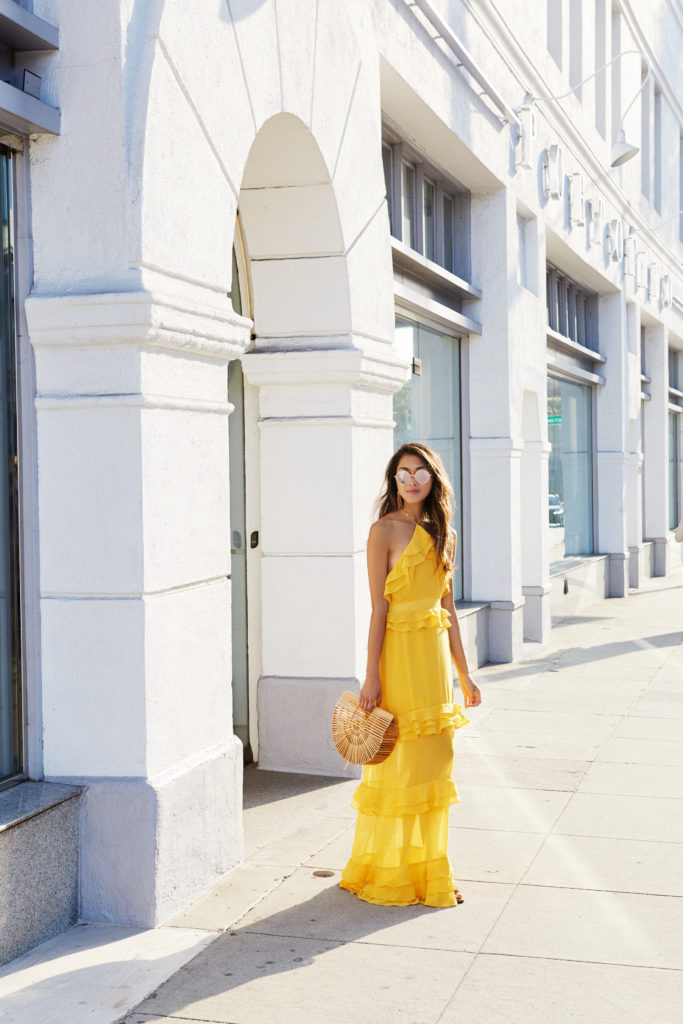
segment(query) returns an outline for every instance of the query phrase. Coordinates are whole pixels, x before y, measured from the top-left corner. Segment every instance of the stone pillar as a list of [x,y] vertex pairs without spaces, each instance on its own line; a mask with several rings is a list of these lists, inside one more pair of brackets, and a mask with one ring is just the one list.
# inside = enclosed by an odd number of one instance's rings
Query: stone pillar
[[466,598],[490,603],[489,654],[493,662],[514,660],[521,654],[523,638],[523,604],[520,541],[521,519],[520,463],[523,446],[520,409],[516,405],[522,394],[520,369],[527,357],[510,338],[527,336],[525,329],[517,336],[519,302],[517,279],[517,229],[514,197],[503,188],[496,193],[472,194],[472,273],[484,296],[473,314],[483,324],[482,336],[468,343],[467,407],[469,411],[469,473],[472,517],[470,525],[471,544],[470,573],[466,583]]
[[628,453],[627,476],[627,539],[629,554],[629,587],[640,587],[645,570],[643,554],[642,466],[643,462],[641,428],[642,393],[641,370],[640,320],[635,304],[628,304],[627,309],[628,391],[628,422],[627,433]]
[[596,447],[597,551],[609,555],[609,597],[625,597],[628,593],[629,568],[626,517],[626,497],[629,459],[627,435],[628,413],[628,373],[626,317],[623,295],[618,293],[599,298],[599,333],[601,349],[607,358],[605,372],[606,382],[597,392]]
[[525,506],[525,494],[538,504],[542,501],[542,511],[546,518],[529,516],[523,517],[521,522],[523,560],[522,571],[525,582],[523,587],[524,601],[523,623],[524,639],[532,642],[547,643],[550,639],[551,628],[550,597],[551,588],[548,572],[548,538],[547,513],[548,471],[550,444],[545,441],[525,441],[522,454],[521,473],[522,505]]
[[86,785],[80,856],[81,919],[152,927],[187,905],[241,859],[242,748],[232,731],[231,702],[227,364],[247,343],[249,323],[233,314],[228,300],[197,290],[163,297],[146,291],[30,298],[26,303],[29,332],[36,356],[44,777]]
[[312,351],[253,351],[242,358],[246,380],[259,389],[261,529],[261,594],[262,674],[258,682],[258,759],[261,768],[335,775],[344,775],[344,765],[332,743],[329,726],[333,706],[344,689],[358,690],[364,678],[370,608],[365,549],[373,508],[393,446],[392,394],[404,383],[406,371],[387,346],[386,354],[374,358],[352,347]]
[[645,539],[654,543],[654,576],[666,576],[669,569],[668,538],[668,330],[664,325],[646,330],[646,371],[652,382],[647,386],[652,400],[645,403],[644,414],[643,462],[644,484],[644,527]]

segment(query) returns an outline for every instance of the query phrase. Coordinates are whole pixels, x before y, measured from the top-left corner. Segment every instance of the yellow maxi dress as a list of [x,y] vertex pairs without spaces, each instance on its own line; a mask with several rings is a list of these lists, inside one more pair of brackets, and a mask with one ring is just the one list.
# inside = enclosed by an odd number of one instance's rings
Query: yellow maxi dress
[[453,777],[453,732],[468,722],[460,705],[453,703],[453,671],[447,631],[451,619],[439,602],[449,588],[442,566],[437,569],[435,548],[428,532],[417,524],[411,540],[387,577],[384,594],[388,604],[386,631],[380,662],[383,707],[395,716],[400,734],[394,750],[382,764],[365,766],[352,803],[359,813],[351,857],[342,873],[340,885],[367,902],[390,906],[400,906],[418,903],[436,907],[454,906],[454,881],[447,853],[449,806],[459,800]]

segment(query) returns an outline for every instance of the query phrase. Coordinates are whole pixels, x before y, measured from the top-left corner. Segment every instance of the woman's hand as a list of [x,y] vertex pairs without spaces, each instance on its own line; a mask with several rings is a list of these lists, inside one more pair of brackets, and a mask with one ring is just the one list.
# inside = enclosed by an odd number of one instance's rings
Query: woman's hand
[[382,698],[381,683],[379,679],[372,679],[368,677],[365,682],[360,692],[359,699],[359,704],[362,709],[368,712],[372,711],[373,707],[380,704]]
[[465,707],[478,707],[481,703],[481,693],[471,674],[469,672],[467,675],[459,678],[459,683],[465,702]]

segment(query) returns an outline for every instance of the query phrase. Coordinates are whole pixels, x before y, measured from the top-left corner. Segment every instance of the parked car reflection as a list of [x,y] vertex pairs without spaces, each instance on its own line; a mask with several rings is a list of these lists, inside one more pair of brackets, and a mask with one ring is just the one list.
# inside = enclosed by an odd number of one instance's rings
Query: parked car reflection
[[549,524],[552,526],[564,526],[564,504],[559,495],[551,493],[549,493]]

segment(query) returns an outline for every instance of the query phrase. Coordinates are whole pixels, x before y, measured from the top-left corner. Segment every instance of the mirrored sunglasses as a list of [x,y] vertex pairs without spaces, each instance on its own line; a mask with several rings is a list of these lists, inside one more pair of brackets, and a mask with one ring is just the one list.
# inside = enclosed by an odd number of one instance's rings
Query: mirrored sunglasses
[[427,484],[431,478],[431,474],[426,468],[420,468],[412,475],[407,469],[400,469],[396,475],[397,482],[403,486],[407,485],[412,478],[418,484],[423,485]]

